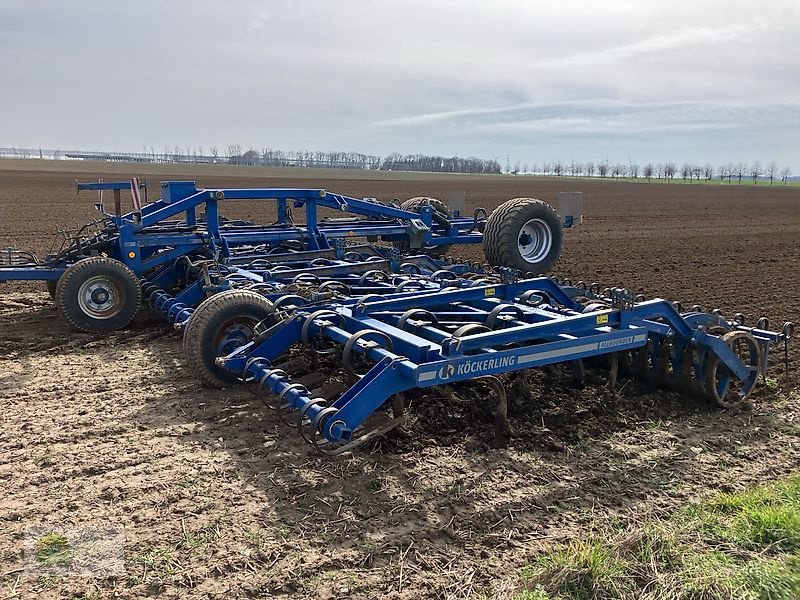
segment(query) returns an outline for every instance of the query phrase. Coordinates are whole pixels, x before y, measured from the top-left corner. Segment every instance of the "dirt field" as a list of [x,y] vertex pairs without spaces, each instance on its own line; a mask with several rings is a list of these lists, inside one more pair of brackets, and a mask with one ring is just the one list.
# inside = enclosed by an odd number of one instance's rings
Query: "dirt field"
[[[670,511],[700,497],[782,477],[800,465],[800,399],[796,387],[800,354],[794,346],[788,386],[779,353],[774,356],[769,385],[762,385],[751,405],[723,412],[702,400],[665,392],[623,378],[617,398],[603,390],[603,372],[590,370],[588,385],[578,388],[561,368],[537,371],[528,394],[511,397],[513,438],[508,448],[490,448],[488,412],[476,408],[468,390],[439,390],[413,399],[411,424],[402,436],[336,459],[319,457],[243,390],[205,391],[183,366],[179,336],[146,312],[127,330],[105,337],[73,333],[57,315],[41,284],[0,287],[0,524],[0,597],[188,597],[411,598],[514,597],[521,589],[520,570],[542,548],[579,537],[614,520],[633,521],[648,513]],[[513,196],[533,196],[554,202],[560,190],[585,191],[586,224],[567,233],[566,249],[555,273],[714,309],[769,317],[773,325],[800,320],[800,188],[658,185],[501,177],[456,177],[400,174],[389,180],[343,173],[217,169],[211,177],[195,169],[135,167],[155,194],[160,178],[196,179],[204,186],[308,186],[385,200],[466,190],[469,207],[492,207]],[[48,172],[34,170],[31,163],[0,162],[0,244],[45,251],[55,225],[82,223],[93,216],[94,195],[75,197],[73,179],[113,178],[110,172],[129,174],[124,165],[56,165]],[[37,530],[101,531],[110,528],[120,533],[107,553],[119,561],[109,576],[61,576],[35,567],[24,549]],[[263,207],[239,203],[226,216],[261,218]],[[477,248],[453,253],[478,259]]]

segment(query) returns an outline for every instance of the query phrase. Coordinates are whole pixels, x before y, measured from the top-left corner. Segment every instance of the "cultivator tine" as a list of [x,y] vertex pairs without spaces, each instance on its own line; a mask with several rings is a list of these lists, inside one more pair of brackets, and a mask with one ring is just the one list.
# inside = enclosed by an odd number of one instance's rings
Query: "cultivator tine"
[[512,430],[508,420],[508,403],[505,388],[501,380],[494,376],[485,376],[477,378],[476,382],[482,382],[486,384],[494,395],[496,399],[497,407],[495,414],[494,428],[497,439],[502,443],[506,443],[512,435]]
[[349,442],[335,447],[329,448],[322,444],[314,445],[318,450],[330,456],[335,456],[343,454],[352,450],[369,442],[378,439],[392,431],[403,426],[407,421],[407,417],[405,416],[396,417],[386,420],[383,424],[376,426]]
[[319,396],[315,389],[323,385],[325,381],[325,376],[318,371],[309,373],[298,378],[295,381],[300,384],[311,390],[314,396]]
[[[787,387],[790,383],[789,356],[788,341],[794,336],[795,330],[795,324],[792,322],[785,322],[782,328],[784,356],[784,364],[785,376]],[[766,360],[765,365],[766,367]]]
[[312,394],[316,397],[320,397],[324,398],[330,402],[343,394],[349,387],[343,383],[338,381],[329,381],[324,383],[321,387],[312,390]]
[[276,369],[277,368],[292,376],[308,370],[311,365],[305,358],[293,358],[288,360],[274,364]]
[[272,403],[267,400],[267,396],[271,394],[265,390],[265,386],[271,377],[281,381],[289,381],[289,375],[281,369],[276,368],[274,369],[266,369],[258,381],[256,388],[256,397],[263,402],[266,407],[271,410],[277,412],[288,408],[288,403],[282,402],[279,398],[277,403]]
[[572,374],[574,383],[579,386],[585,385],[586,377],[586,369],[583,360],[575,360],[571,362]]
[[619,353],[611,353],[609,356],[609,378],[607,386],[612,395],[616,395],[616,391],[619,368]]

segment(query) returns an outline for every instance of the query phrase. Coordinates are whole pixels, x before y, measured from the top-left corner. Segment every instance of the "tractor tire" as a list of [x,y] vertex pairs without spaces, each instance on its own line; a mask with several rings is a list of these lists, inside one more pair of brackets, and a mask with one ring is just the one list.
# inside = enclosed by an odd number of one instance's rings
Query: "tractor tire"
[[51,299],[55,301],[58,282],[58,280],[46,280],[45,282],[46,288]]
[[[415,197],[404,201],[400,205],[400,209],[412,212],[421,213],[421,207],[425,205],[430,205],[433,210],[433,221],[443,225],[447,222],[449,214],[449,209],[445,203],[437,199],[429,197]],[[431,246],[414,249],[432,256],[440,256],[446,254],[450,246]],[[394,242],[394,246],[398,248],[405,253],[411,251],[408,241]]]
[[542,274],[550,270],[559,258],[563,243],[563,232],[559,215],[550,205],[540,200],[531,198],[514,198],[502,204],[490,214],[485,227],[483,245],[485,255],[490,265],[514,268],[524,273]]
[[107,257],[98,256],[84,259],[73,264],[63,273],[56,286],[54,297],[58,310],[74,328],[84,332],[101,334],[113,332],[126,326],[132,321],[140,309],[142,301],[142,290],[137,277],[131,269],[121,262]]
[[449,214],[449,209],[445,203],[437,199],[429,197],[414,197],[401,203],[400,207],[401,209],[420,213],[420,207],[424,205],[430,205],[435,212],[447,217]]
[[256,325],[268,317],[272,311],[272,303],[263,296],[253,291],[245,290],[229,290],[214,295],[203,301],[193,313],[184,332],[183,345],[188,367],[200,380],[204,386],[214,388],[228,387],[241,381],[237,376],[216,365],[216,358],[231,353],[238,347],[247,343],[254,337]]

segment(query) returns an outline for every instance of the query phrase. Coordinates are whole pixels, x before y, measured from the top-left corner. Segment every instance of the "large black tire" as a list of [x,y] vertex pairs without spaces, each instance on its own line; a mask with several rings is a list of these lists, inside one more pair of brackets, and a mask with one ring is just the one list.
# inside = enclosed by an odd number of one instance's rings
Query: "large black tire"
[[541,200],[530,198],[514,198],[502,204],[490,214],[485,227],[483,245],[487,261],[493,266],[511,267],[525,273],[541,274],[550,270],[559,258],[563,243],[563,234],[560,217],[552,207]]
[[437,199],[429,197],[414,197],[401,203],[400,207],[401,209],[421,213],[421,206],[430,205],[435,212],[447,217],[449,213],[449,209],[445,203]]
[[[429,197],[414,197],[401,203],[400,208],[407,211],[421,213],[421,207],[425,205],[430,205],[433,210],[433,220],[441,224],[445,224],[448,220],[449,210],[445,203],[437,199]],[[439,256],[446,253],[450,246],[439,246],[422,247],[419,250],[433,256]],[[405,252],[412,251],[407,241],[394,242],[394,246]]]
[[81,260],[69,267],[58,281],[55,292],[55,300],[58,310],[74,328],[87,333],[109,333],[125,327],[133,320],[141,307],[142,297],[141,287],[137,277],[131,269],[121,262],[111,258],[98,256]]
[[232,352],[238,346],[250,341],[254,335],[256,325],[268,317],[272,310],[272,303],[263,296],[253,291],[245,290],[229,290],[214,295],[202,302],[193,313],[184,332],[184,352],[188,366],[205,386],[215,388],[228,387],[240,381],[235,375],[217,366],[215,361],[217,357]]

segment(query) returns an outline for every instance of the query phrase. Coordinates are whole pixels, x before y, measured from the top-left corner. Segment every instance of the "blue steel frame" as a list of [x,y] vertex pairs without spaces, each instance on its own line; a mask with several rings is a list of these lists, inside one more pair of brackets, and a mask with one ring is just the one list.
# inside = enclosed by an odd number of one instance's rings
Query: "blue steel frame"
[[[422,245],[427,247],[447,245],[481,243],[483,238],[477,226],[478,218],[453,217],[444,225],[437,221],[430,206],[422,206],[419,214],[374,201],[354,198],[318,189],[284,188],[224,189],[199,189],[191,181],[168,181],[161,184],[162,198],[144,206],[140,212],[105,216],[110,226],[107,254],[129,266],[140,277],[181,257],[205,254],[223,262],[235,255],[236,248],[301,240],[308,251],[331,249],[335,239],[379,238],[389,241],[409,240],[411,226],[424,233]],[[276,202],[278,220],[271,225],[220,222],[220,203],[239,200],[271,200]],[[57,280],[70,264],[69,260],[46,260],[40,263],[0,266],[0,281],[17,280]],[[78,190],[129,190],[129,182],[78,183]],[[320,222],[317,210],[322,207],[361,216],[366,219],[334,219]],[[289,221],[289,202],[305,211],[305,224],[296,225]],[[199,210],[204,210],[205,217],[200,219]]]
[[[338,239],[335,249],[286,253],[260,254],[247,253],[230,259],[226,265],[213,264],[209,270],[200,269],[187,257],[168,264],[141,279],[144,300],[166,320],[180,328],[188,321],[197,305],[209,295],[236,288],[256,290],[278,305],[286,306],[290,300],[293,306],[324,302],[333,296],[357,299],[367,296],[376,297],[406,291],[439,290],[444,285],[463,276],[479,279],[486,276],[479,265],[449,264],[426,255],[400,257],[400,252],[392,248],[377,248],[370,245],[346,246]],[[315,285],[321,290],[306,299],[286,292],[288,285],[299,283]],[[175,280],[182,283],[174,293],[167,290]]]
[[[361,297],[301,311],[271,330],[268,339],[257,339],[216,362],[233,373],[258,383],[260,390],[279,394],[281,399],[310,422],[316,434],[333,443],[349,442],[355,430],[392,395],[416,387],[428,387],[550,364],[571,361],[644,347],[654,340],[669,340],[694,348],[700,357],[713,352],[736,378],[754,383],[758,375],[757,367],[747,366],[720,337],[708,334],[701,325],[713,322],[727,330],[741,329],[752,333],[762,348],[785,339],[782,334],[740,326],[715,316],[696,313],[681,314],[671,303],[661,299],[627,304],[623,290],[614,291],[617,306],[584,312],[584,306],[572,299],[569,288],[560,286],[547,277],[516,283],[474,285],[460,289],[428,289],[388,294],[379,298]],[[345,353],[359,352],[376,364],[330,406],[318,401],[273,365],[294,343],[320,337],[345,347]],[[474,333],[454,334],[453,326],[467,323],[492,324]],[[504,327],[494,330],[499,316]],[[409,314],[423,317],[409,320]]]

